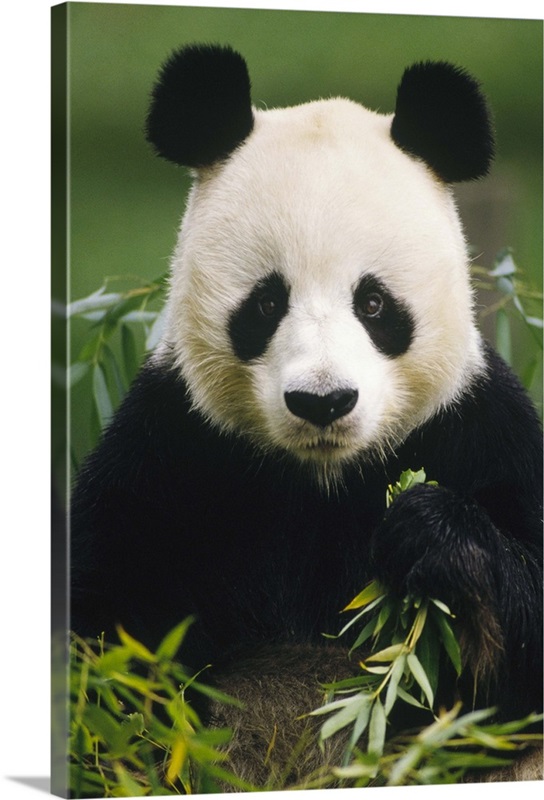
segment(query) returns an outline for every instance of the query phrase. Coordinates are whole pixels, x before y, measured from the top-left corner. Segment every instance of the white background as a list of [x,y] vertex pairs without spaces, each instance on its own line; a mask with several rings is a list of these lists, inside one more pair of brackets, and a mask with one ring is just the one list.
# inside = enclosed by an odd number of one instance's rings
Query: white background
[[[1,229],[0,393],[1,503],[0,528],[1,535],[0,584],[2,595],[0,625],[1,656],[0,703],[0,796],[5,800],[39,797],[48,791],[49,761],[49,219],[49,4],[48,0],[13,0],[2,4],[1,33],[2,84],[0,125],[2,166],[0,184],[2,192]],[[449,0],[438,2],[372,2],[368,0],[341,0],[325,2],[228,2],[188,2],[184,5],[429,14],[538,18],[534,0],[513,3]],[[524,798],[536,796],[542,787],[536,784],[515,787],[496,784],[492,786],[397,789],[352,790],[382,800],[408,798],[492,797],[500,799],[521,790]],[[347,798],[353,791],[343,789],[342,797]]]

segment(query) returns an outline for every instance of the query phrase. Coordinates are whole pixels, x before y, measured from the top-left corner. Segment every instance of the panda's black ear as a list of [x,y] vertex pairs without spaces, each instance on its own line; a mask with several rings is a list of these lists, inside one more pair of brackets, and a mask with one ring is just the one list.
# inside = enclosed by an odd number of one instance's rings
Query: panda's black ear
[[250,94],[250,83],[246,61],[229,47],[206,45],[191,45],[174,53],[163,66],[153,92],[147,123],[147,139],[161,156],[175,163],[190,167],[208,166],[228,156],[250,133],[253,127],[253,117]]
[[492,124],[486,101],[477,82],[463,70],[450,64],[442,62],[418,63],[406,70],[398,87],[395,113],[391,129],[391,137],[400,149],[424,160],[443,181],[452,182],[476,179],[486,174],[494,157],[494,138]]

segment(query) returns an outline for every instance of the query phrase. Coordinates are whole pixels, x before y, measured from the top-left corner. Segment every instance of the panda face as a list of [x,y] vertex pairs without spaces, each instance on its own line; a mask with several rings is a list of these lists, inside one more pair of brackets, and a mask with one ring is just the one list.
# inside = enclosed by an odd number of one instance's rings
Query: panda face
[[380,456],[467,387],[474,374],[482,369],[481,346],[473,319],[464,240],[450,191],[424,164],[400,151],[390,139],[391,119],[346,100],[326,100],[288,109],[256,111],[253,132],[227,161],[198,170],[174,256],[166,338],[196,406],[213,425],[247,437],[262,450],[280,450],[313,467],[320,476],[339,476],[343,465],[354,458]]

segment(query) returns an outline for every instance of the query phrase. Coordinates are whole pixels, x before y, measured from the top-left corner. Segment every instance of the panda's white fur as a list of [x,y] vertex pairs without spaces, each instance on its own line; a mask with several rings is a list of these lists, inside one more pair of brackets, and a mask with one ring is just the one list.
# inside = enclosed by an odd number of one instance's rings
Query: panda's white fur
[[[176,364],[188,383],[196,407],[218,428],[242,432],[261,448],[277,447],[317,466],[317,472],[325,481],[340,474],[342,463],[360,454],[379,455],[461,392],[483,367],[480,338],[474,323],[466,246],[451,190],[424,163],[408,157],[390,139],[391,116],[378,114],[346,99],[330,99],[284,109],[265,111],[254,109],[254,129],[243,145],[224,162],[197,171],[174,257],[165,342],[158,354],[174,351]],[[226,327],[228,316],[247,296],[257,281],[273,270],[281,272],[291,288],[289,308],[264,356],[244,364],[233,354]],[[354,286],[366,272],[374,275],[407,305],[416,323],[413,341],[406,353],[391,359],[379,352],[352,311]],[[321,433],[288,411],[283,392],[295,390],[323,394],[348,387],[358,389],[359,398],[354,410]]]

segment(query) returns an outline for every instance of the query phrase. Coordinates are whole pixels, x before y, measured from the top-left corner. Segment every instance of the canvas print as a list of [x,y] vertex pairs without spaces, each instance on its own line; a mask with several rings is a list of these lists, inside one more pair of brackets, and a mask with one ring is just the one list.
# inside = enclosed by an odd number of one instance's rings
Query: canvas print
[[542,24],[537,21],[70,3],[53,7],[53,715],[53,792],[75,798],[542,780],[542,330],[539,264],[542,258]]

